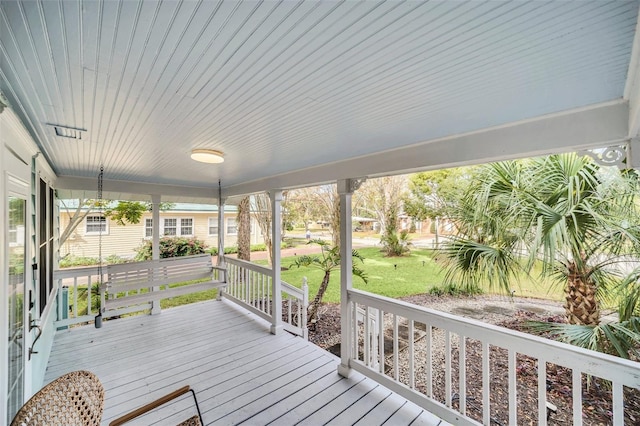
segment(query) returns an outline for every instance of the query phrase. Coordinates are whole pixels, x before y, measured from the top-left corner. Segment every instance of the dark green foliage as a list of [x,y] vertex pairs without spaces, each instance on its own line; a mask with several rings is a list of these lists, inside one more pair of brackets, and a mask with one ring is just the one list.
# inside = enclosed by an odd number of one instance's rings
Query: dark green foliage
[[106,216],[111,218],[119,225],[123,226],[127,223],[136,224],[140,222],[141,217],[148,209],[145,203],[133,201],[121,201],[113,208],[108,209],[104,212]]
[[466,288],[452,284],[443,284],[445,285],[431,287],[428,291],[429,294],[436,296],[442,296],[446,295],[453,296],[471,296],[483,294],[483,290],[476,286]]
[[[317,313],[323,297],[329,285],[330,277],[332,271],[340,268],[341,259],[339,246],[330,247],[328,242],[320,239],[310,240],[307,244],[316,244],[321,247],[321,251],[320,255],[315,254],[311,255],[303,255],[296,258],[290,267],[310,267],[318,269],[324,272],[322,282],[314,299],[309,305],[308,312],[308,324],[312,326],[317,319]],[[367,284],[368,278],[364,271],[353,264],[352,267],[352,274],[360,278]],[[364,258],[356,250],[352,250],[352,257],[357,260],[364,262]]]
[[409,234],[407,230],[404,230],[399,233],[393,229],[387,228],[387,230],[380,240],[383,248],[382,250],[387,257],[401,256],[409,253],[411,244],[409,240]]
[[[68,255],[59,261],[59,266],[61,269],[65,268],[69,268],[81,266],[87,266],[98,265],[98,258],[90,257],[84,257]],[[103,259],[104,264],[118,264],[130,262],[133,260],[131,259],[124,258],[114,254],[112,254]]]
[[[542,264],[541,277],[554,280],[565,288],[565,309],[568,324],[556,325],[543,324],[562,341],[627,357],[631,349],[640,339],[637,326],[640,309],[639,272],[630,273],[623,268],[640,252],[640,218],[637,175],[633,172],[622,172],[613,168],[602,168],[588,158],[574,154],[563,154],[526,160],[499,162],[478,168],[474,179],[459,201],[453,217],[459,232],[446,243],[442,253],[449,263],[445,283],[469,288],[485,282],[498,286],[508,293],[520,272],[531,273],[535,264]],[[607,324],[601,322],[600,304],[618,308],[620,322]]]
[[595,326],[560,323],[536,322],[528,322],[528,327],[531,331],[544,334],[549,334],[555,339],[566,343],[593,350],[636,360],[640,358],[640,317],[631,317],[630,319],[621,322],[601,323]]
[[[178,257],[201,254],[205,253],[207,246],[203,241],[196,238],[174,237],[164,237],[160,239],[160,258]],[[137,261],[152,260],[152,240],[144,241],[144,244],[137,249],[137,253],[135,258]]]
[[[250,252],[262,251],[266,251],[266,244],[263,243],[259,244],[255,244],[250,246]],[[230,254],[234,254],[238,253],[238,246],[231,246],[229,247],[225,247],[224,252],[226,255]],[[218,254],[218,247],[213,247],[209,249],[206,251],[214,256]],[[289,246],[286,242],[281,243],[281,248],[288,248]]]

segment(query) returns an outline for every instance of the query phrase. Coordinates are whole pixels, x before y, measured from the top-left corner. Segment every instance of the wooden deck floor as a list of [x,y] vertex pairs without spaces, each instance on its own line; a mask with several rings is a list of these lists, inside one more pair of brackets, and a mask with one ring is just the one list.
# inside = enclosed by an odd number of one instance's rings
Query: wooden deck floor
[[[276,336],[271,335],[265,322],[226,301],[212,301],[165,310],[158,316],[140,316],[105,322],[102,329],[83,327],[57,332],[45,379],[48,382],[69,371],[84,369],[92,371],[101,379],[106,391],[103,424],[186,384],[196,390],[205,424],[286,425],[352,425],[431,425],[446,424],[436,417],[356,372],[347,380],[336,373],[338,358],[310,343],[286,333]],[[139,424],[174,424],[196,412],[188,397],[179,401],[140,419]]]

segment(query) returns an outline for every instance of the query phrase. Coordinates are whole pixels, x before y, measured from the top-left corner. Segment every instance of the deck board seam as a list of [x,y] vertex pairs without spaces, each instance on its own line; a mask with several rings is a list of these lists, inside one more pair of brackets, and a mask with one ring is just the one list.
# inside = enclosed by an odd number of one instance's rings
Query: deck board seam
[[[353,423],[354,425],[360,422],[381,404],[385,401],[391,396],[391,391],[390,393],[386,395],[383,399],[379,401],[368,411],[361,416],[358,420]],[[388,417],[386,421],[385,419],[385,423],[388,419]]]
[[[182,379],[178,382],[174,382],[170,385],[163,386],[163,389],[170,391],[174,387],[178,387],[180,384],[189,382],[192,388],[197,390],[201,381],[190,381],[189,379],[202,376],[204,373],[187,376],[182,376]],[[251,362],[257,362],[263,359],[267,356],[275,355],[279,353],[279,348],[265,355],[253,353],[248,354],[246,358],[251,357],[256,358],[251,360]],[[233,376],[215,385],[218,386],[224,383],[231,381],[243,375],[248,371],[258,370],[262,367],[259,365],[251,370],[244,370],[244,372]],[[207,370],[211,372],[218,369],[223,369],[229,364],[240,362],[242,360],[233,360],[225,364],[218,364]],[[206,398],[200,398],[204,400],[214,398],[217,396],[225,393],[228,389],[226,391],[215,394]],[[109,408],[114,409],[126,403],[127,401],[110,406]],[[306,347],[302,344],[298,350],[302,350]],[[144,387],[150,386],[146,382]],[[109,392],[113,389],[108,389],[107,392]],[[200,391],[201,393],[207,391],[205,390]],[[122,413],[127,412],[124,409]],[[294,354],[297,350],[293,352]]]
[[366,397],[372,392],[380,386],[376,385],[358,398],[352,402],[335,415],[330,419],[324,423],[324,426],[325,426],[331,423],[331,422],[349,409],[353,407],[356,403],[362,400]]
[[[268,382],[266,383],[262,383],[253,388],[242,393],[233,398],[222,403],[217,405],[216,409],[221,406],[234,401],[235,399],[245,395],[271,383]],[[304,363],[291,370],[289,370],[279,377],[280,378],[293,373],[306,366]],[[213,421],[216,421],[227,416],[233,412],[237,411],[240,408],[245,407],[243,406],[239,407],[239,408],[229,412],[223,416],[219,417]],[[319,355],[311,361],[315,361],[321,359],[323,355]],[[280,385],[276,390],[281,388],[284,385]],[[246,381],[240,384],[250,383]],[[266,397],[264,395],[257,399]],[[289,364],[286,364],[282,367],[285,367]],[[212,411],[211,409],[207,411]],[[327,363],[323,364],[324,365]],[[275,370],[270,370],[273,371]],[[253,402],[256,400],[252,401]]]
[[[253,414],[253,415],[238,423],[239,424],[245,423],[254,417],[261,414],[295,395],[303,389],[304,389],[323,379],[335,374],[335,370],[332,368],[329,372],[317,379],[313,382],[307,384],[301,388],[295,391],[290,393],[284,397],[276,401],[271,405]],[[325,366],[325,365],[332,364],[332,361],[328,361],[327,363],[322,366],[317,369],[319,369]],[[306,400],[301,403],[307,402]]]
[[[364,382],[367,378],[363,377],[358,381],[356,382],[351,386],[339,394],[330,399],[325,406],[334,401],[347,392],[352,389],[359,384]],[[310,413],[306,416],[294,424],[297,425],[308,418],[315,413],[321,409],[319,408]],[[323,408],[325,407],[320,407]]]

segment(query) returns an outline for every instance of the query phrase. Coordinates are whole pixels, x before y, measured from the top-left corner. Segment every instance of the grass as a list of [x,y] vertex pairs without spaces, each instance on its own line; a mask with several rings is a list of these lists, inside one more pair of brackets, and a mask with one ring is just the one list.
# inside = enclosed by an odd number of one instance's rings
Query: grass
[[[182,305],[215,299],[218,293],[217,288],[203,291],[177,296],[171,298],[163,299],[160,302],[162,309],[180,306]],[[80,285],[77,287],[79,292],[78,299],[77,316],[87,315],[87,304],[86,285]],[[99,302],[99,298],[94,294],[92,301],[92,314],[97,315],[97,310],[96,306]],[[200,282],[204,280],[187,281],[181,283],[171,284],[170,287],[173,288]],[[69,305],[73,304],[73,287],[68,288]],[[122,315],[129,316],[144,313],[141,311],[136,313]],[[149,290],[142,290],[141,293],[145,293]]]
[[[368,283],[364,283],[361,279],[354,277],[353,284],[354,288],[389,297],[395,298],[424,293],[435,287],[442,287],[445,271],[443,267],[434,259],[434,251],[427,249],[413,249],[408,256],[387,258],[380,251],[378,247],[357,249],[365,259],[363,263],[355,261],[358,266],[366,272],[368,279]],[[562,300],[562,288],[555,287],[549,282],[541,283],[536,280],[521,274],[512,288],[517,296],[531,297],[556,300]],[[323,271],[312,268],[298,268],[294,267],[282,272],[282,279],[287,282],[300,288],[303,278],[307,276],[311,300],[317,291],[323,276]],[[331,280],[323,301],[328,302],[338,303],[340,298],[340,271],[332,271]],[[508,294],[499,288],[494,288],[488,283],[484,283],[482,289],[485,293],[498,294]],[[282,258],[282,266],[289,268],[293,262],[294,257]],[[264,265],[267,261],[255,261]],[[540,271],[534,271],[534,276]]]
[[[435,251],[428,249],[413,249],[408,256],[385,258],[378,247],[357,249],[365,259],[363,263],[355,261],[358,266],[366,272],[369,283],[364,283],[360,278],[354,277],[353,284],[354,288],[393,298],[397,298],[429,292],[433,288],[445,288],[442,284],[446,270],[434,259]],[[537,280],[521,274],[512,287],[517,296],[556,300],[562,300],[563,292],[561,287],[552,285],[551,281],[541,283]],[[282,280],[300,288],[304,277],[308,279],[310,300],[315,296],[323,277],[323,271],[312,268],[290,268],[296,257],[284,257],[281,262],[282,266],[290,269],[282,271]],[[214,299],[217,295],[217,289],[210,290],[161,300],[161,308],[167,308]],[[338,303],[340,299],[340,270],[332,271],[329,287],[323,299],[324,302]],[[482,288],[483,292],[491,294],[508,294],[501,289],[493,287],[488,283],[483,283]],[[79,311],[86,309],[86,301],[79,300]],[[255,263],[266,265],[268,261],[255,261]],[[534,276],[539,273],[539,268],[533,272]],[[72,299],[72,289],[70,289],[70,303]],[[179,283],[171,286],[183,285],[188,283]]]

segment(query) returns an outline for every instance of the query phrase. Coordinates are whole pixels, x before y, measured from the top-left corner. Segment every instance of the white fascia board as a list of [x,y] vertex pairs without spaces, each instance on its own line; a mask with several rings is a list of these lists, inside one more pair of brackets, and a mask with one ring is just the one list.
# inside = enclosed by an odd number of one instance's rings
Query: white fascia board
[[628,101],[629,105],[629,125],[628,138],[636,138],[640,137],[640,50],[640,12],[636,27],[636,31],[633,44],[624,93],[624,99]]
[[439,169],[519,158],[524,158],[578,150],[620,143],[628,139],[629,107],[626,101],[621,100],[554,114],[463,134],[455,135],[401,148],[291,172],[254,181],[223,188],[223,197],[229,197],[260,192],[275,188],[292,188],[316,185],[343,179],[401,174],[425,170]]
[[[157,194],[161,195],[162,201],[175,202],[197,202],[217,204],[217,187],[206,188],[174,185],[170,185],[114,180],[103,180],[103,199],[151,201],[151,196]],[[98,178],[87,178],[64,176],[59,176],[57,180],[57,189],[61,198],[96,198]]]

